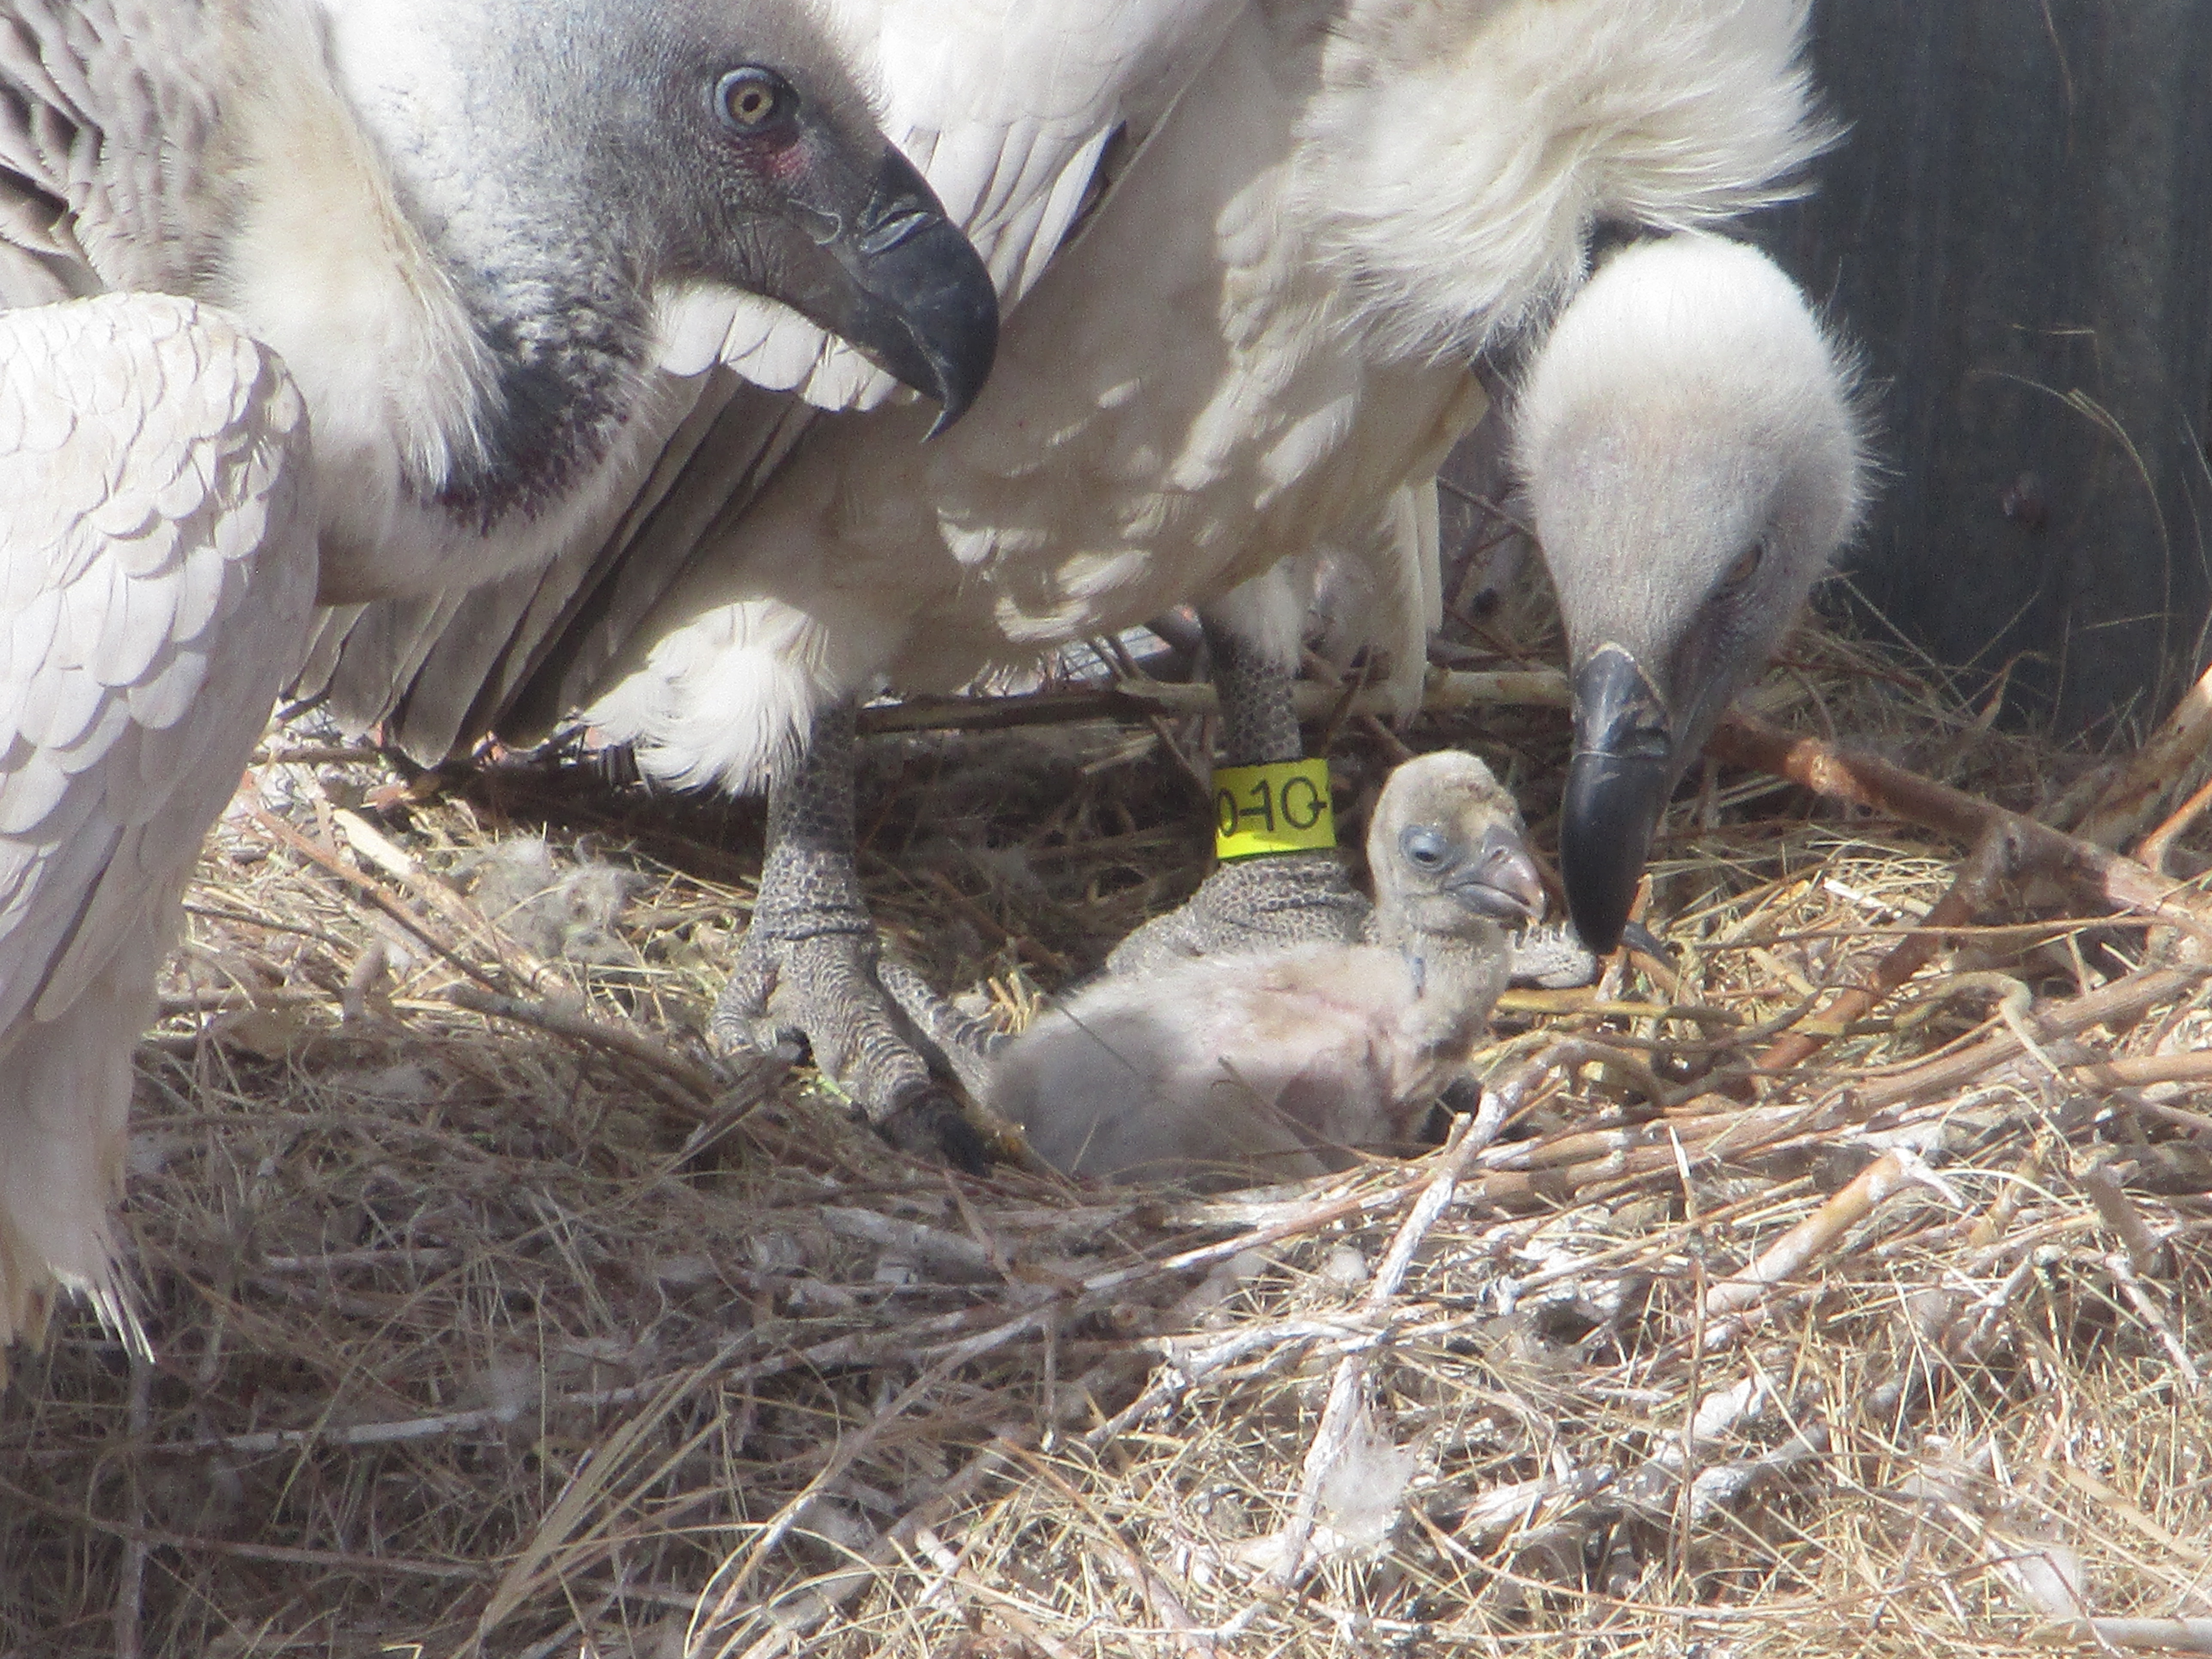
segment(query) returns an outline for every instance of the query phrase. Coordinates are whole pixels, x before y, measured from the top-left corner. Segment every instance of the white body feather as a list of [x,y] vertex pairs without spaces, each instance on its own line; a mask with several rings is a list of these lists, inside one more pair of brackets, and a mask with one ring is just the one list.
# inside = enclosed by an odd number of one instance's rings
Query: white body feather
[[1484,407],[1466,359],[1572,290],[1592,218],[1611,213],[1674,224],[1717,219],[1775,196],[1820,143],[1799,62],[1806,9],[1796,0],[1675,0],[1629,8],[1602,0],[1353,0],[1252,7],[1061,263],[1047,274],[1005,331],[993,385],[961,425],[921,449],[921,414],[894,411],[817,428],[747,514],[699,552],[617,663],[586,653],[567,685],[606,734],[635,739],[647,769],[669,780],[755,789],[793,756],[817,708],[879,682],[939,689],[1192,599],[1217,601],[1287,559],[1293,564],[1237,597],[1241,633],[1289,655],[1314,562],[1328,554],[1370,563],[1395,658],[1416,665],[1434,605],[1434,466]]

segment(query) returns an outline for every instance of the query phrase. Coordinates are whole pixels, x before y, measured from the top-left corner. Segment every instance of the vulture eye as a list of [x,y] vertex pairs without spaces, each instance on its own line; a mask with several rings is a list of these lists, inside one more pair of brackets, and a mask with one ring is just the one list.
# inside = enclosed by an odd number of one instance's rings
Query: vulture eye
[[1448,847],[1443,836],[1433,829],[1425,826],[1409,826],[1401,832],[1400,843],[1402,852],[1415,866],[1426,870],[1433,870],[1444,865],[1448,855]]
[[717,107],[726,125],[742,134],[757,136],[790,114],[797,102],[797,94],[781,76],[762,66],[748,65],[726,73],[718,83],[715,94]]
[[1761,567],[1765,551],[1765,542],[1757,540],[1736,558],[1723,576],[1723,586],[1725,591],[1739,588],[1749,582]]

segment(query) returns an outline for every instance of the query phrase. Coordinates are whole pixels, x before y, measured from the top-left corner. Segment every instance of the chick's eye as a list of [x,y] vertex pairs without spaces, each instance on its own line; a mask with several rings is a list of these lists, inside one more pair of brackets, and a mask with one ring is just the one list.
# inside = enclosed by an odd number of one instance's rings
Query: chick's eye
[[1434,869],[1445,862],[1448,849],[1443,837],[1432,829],[1417,825],[1407,827],[1401,834],[1401,848],[1409,860],[1417,866],[1425,869]]
[[757,66],[745,66],[726,74],[716,86],[716,103],[722,119],[734,131],[746,134],[757,134],[790,113],[797,96],[786,81],[771,70]]
[[1723,587],[1729,589],[1739,588],[1749,582],[1761,567],[1765,551],[1764,541],[1753,543],[1741,554],[1729,567],[1723,578]]

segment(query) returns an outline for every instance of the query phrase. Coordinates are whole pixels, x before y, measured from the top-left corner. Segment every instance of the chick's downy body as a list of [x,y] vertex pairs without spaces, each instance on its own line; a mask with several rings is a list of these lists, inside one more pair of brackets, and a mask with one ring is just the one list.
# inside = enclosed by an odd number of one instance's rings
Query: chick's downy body
[[1522,843],[1518,811],[1478,759],[1447,750],[1401,766],[1378,802],[1368,845],[1376,882],[1376,944],[1317,943],[1213,957],[1099,980],[1007,1047],[994,1067],[988,1094],[994,1110],[1023,1126],[1036,1154],[1067,1174],[1126,1178],[1291,1179],[1343,1166],[1354,1149],[1407,1150],[1429,1108],[1463,1067],[1506,981],[1510,951],[1504,924],[1540,913],[1541,888]]

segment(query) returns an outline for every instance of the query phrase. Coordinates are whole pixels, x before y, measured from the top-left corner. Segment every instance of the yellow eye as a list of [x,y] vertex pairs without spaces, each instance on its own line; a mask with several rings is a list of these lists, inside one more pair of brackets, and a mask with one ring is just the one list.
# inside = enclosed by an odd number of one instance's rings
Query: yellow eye
[[1723,586],[1731,588],[1739,587],[1748,582],[1761,567],[1765,553],[1764,543],[1755,542],[1736,558],[1723,577]]
[[751,133],[762,131],[787,112],[796,99],[787,83],[772,71],[757,66],[749,66],[729,72],[718,84],[717,97],[720,112],[728,125],[740,132]]

